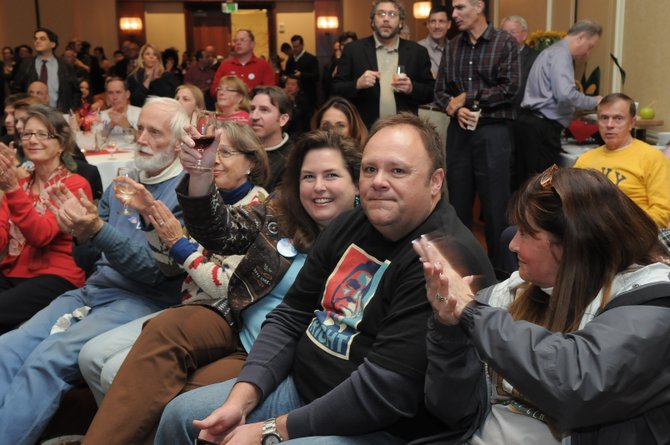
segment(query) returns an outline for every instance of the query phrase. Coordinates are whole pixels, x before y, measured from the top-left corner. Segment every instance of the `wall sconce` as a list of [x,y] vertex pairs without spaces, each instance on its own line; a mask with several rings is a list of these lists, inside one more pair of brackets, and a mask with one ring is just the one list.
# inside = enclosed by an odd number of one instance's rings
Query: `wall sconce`
[[424,19],[428,18],[432,5],[430,1],[420,1],[413,4],[413,14],[416,19]]
[[119,26],[121,30],[126,31],[141,31],[143,27],[142,19],[138,17],[122,17],[119,21]]
[[337,16],[318,16],[317,19],[317,29],[323,30],[327,30],[338,29],[339,25],[339,21]]

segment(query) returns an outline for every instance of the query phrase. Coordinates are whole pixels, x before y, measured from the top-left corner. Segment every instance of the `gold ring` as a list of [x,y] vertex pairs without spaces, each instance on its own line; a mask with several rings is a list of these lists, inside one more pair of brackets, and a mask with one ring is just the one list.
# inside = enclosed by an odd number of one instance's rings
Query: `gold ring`
[[164,225],[164,221],[163,220],[159,220],[161,221],[158,221],[158,225],[162,227]]

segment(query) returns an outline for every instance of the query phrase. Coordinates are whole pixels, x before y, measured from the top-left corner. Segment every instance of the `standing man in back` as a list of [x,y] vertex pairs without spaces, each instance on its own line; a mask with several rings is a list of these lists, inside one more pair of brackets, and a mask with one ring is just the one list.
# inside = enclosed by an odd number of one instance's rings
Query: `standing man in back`
[[426,27],[428,31],[428,36],[416,43],[427,48],[431,63],[431,72],[436,79],[441,60],[444,53],[447,42],[447,33],[451,26],[451,21],[446,6],[436,6],[431,9],[429,16],[426,22]]
[[[485,224],[485,230],[488,253],[495,267],[499,267],[497,256],[500,234],[507,225],[505,215],[510,192],[509,162],[511,141],[509,131],[509,123],[514,117],[512,102],[518,90],[519,78],[519,55],[516,41],[507,33],[488,24],[484,13],[485,5],[484,0],[453,0],[452,20],[461,33],[450,41],[436,80],[435,99],[451,118],[447,134],[447,182],[451,202],[461,220],[467,227],[472,228],[473,208],[475,193],[479,193]],[[476,104],[480,108],[479,114],[473,110]]]
[[[429,16],[426,22],[426,27],[428,31],[428,36],[416,43],[427,48],[431,63],[431,71],[433,78],[437,78],[439,67],[447,45],[447,33],[451,26],[451,20],[446,6],[436,6],[431,9]],[[419,111],[419,115],[428,119],[436,128],[444,144],[446,140],[446,134],[449,120],[443,109],[432,102],[426,107],[422,107]]]
[[[397,0],[374,0],[370,15],[373,32],[372,36],[352,42],[345,46],[332,85],[332,94],[347,98],[356,106],[364,122],[368,128],[380,117],[393,115],[402,111],[409,111],[417,115],[419,105],[432,102],[434,82],[430,69],[430,60],[426,49],[414,42],[399,38],[399,33],[404,25],[405,11]],[[404,75],[396,76],[398,67],[404,67]]]
[[539,52],[525,44],[528,34],[528,26],[526,21],[523,17],[516,15],[504,17],[501,21],[500,29],[509,33],[516,41],[518,45],[519,51],[520,68],[519,89],[514,99],[513,104],[517,120],[512,123],[512,129],[511,133],[512,143],[512,153],[510,159],[510,174],[512,191],[516,189],[520,184],[516,171],[516,166],[519,162],[517,158],[519,154],[517,147],[519,141],[523,140],[524,135],[520,128],[519,117],[521,113],[521,101],[523,100],[526,83],[530,70]]
[[211,96],[215,98],[217,94],[216,91],[221,77],[231,75],[236,76],[243,80],[250,90],[260,85],[275,85],[275,80],[274,71],[271,65],[266,61],[255,56],[253,52],[255,45],[255,38],[253,33],[247,29],[241,29],[236,32],[233,42],[235,55],[223,61],[219,66],[214,76],[210,89]]
[[299,80],[300,90],[304,93],[309,102],[310,109],[315,109],[317,100],[317,84],[319,77],[319,69],[317,57],[304,49],[304,41],[302,36],[298,35],[294,35],[291,39],[292,51],[293,53],[286,63],[285,76],[296,76]]
[[79,107],[81,94],[78,81],[73,66],[56,57],[54,51],[58,45],[58,36],[51,30],[44,28],[38,28],[34,33],[34,48],[37,56],[25,58],[16,72],[12,88],[12,93],[27,92],[29,84],[39,80],[48,86],[49,100],[48,105],[64,113]]
[[522,113],[519,119],[519,130],[523,135],[519,145],[517,172],[520,183],[532,175],[542,171],[558,161],[561,148],[561,133],[573,119],[576,109],[593,109],[598,104],[600,97],[586,96],[578,90],[575,83],[574,60],[587,57],[602,35],[602,26],[590,20],[580,20],[572,26],[565,37],[540,53],[530,71],[522,104]]

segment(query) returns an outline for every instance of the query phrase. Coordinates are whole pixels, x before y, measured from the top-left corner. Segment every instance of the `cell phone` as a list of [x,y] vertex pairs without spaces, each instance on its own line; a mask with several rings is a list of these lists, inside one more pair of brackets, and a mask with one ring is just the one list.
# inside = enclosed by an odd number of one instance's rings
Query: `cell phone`
[[217,443],[211,442],[200,438],[196,438],[194,441],[194,445],[218,445]]

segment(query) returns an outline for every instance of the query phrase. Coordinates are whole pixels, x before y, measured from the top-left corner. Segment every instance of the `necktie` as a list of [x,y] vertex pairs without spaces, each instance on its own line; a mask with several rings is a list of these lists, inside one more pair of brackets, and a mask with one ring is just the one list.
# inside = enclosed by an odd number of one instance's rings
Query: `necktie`
[[49,83],[48,82],[48,75],[47,68],[46,63],[47,65],[47,60],[43,60],[40,72],[40,81],[45,84]]

